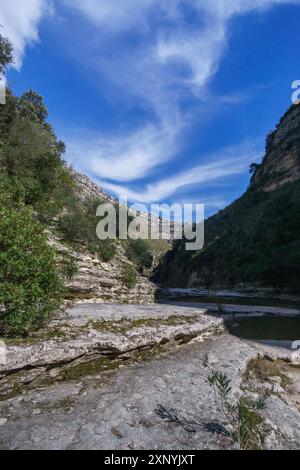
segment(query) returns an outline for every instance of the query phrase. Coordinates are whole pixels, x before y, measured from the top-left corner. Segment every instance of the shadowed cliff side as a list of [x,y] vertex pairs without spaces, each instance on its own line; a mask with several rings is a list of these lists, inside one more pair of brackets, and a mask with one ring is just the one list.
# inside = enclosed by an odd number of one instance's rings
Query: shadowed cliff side
[[267,136],[265,157],[260,165],[252,165],[252,178],[248,189],[243,196],[226,208],[206,221],[205,232],[205,246],[200,252],[188,252],[184,250],[184,243],[177,243],[172,251],[166,255],[155,277],[156,281],[166,286],[175,287],[238,288],[249,287],[281,289],[300,292],[300,162],[300,106],[293,105],[281,119],[275,130]]

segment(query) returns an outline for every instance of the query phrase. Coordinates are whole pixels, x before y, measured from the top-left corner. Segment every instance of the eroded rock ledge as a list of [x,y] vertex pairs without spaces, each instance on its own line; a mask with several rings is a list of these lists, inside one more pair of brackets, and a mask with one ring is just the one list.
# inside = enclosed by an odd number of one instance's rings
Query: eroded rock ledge
[[122,279],[122,267],[125,265],[134,267],[133,263],[130,262],[125,255],[124,249],[119,242],[116,246],[117,252],[115,257],[108,262],[101,261],[98,257],[92,255],[79,249],[80,247],[75,248],[65,244],[59,237],[49,232],[48,235],[48,242],[60,255],[67,255],[73,258],[76,262],[78,271],[71,279],[66,281],[65,284],[67,291],[66,301],[71,304],[86,302],[87,303],[123,303],[132,304],[155,303],[157,288],[147,277],[137,274],[137,283],[134,287],[130,288],[123,284]]
[[12,340],[6,342],[6,364],[0,367],[0,398],[4,399],[19,392],[23,385],[36,385],[72,377],[76,372],[89,373],[111,368],[123,361],[134,359],[143,352],[151,352],[160,347],[186,343],[195,338],[199,340],[222,333],[224,328],[222,319],[205,315],[205,311],[197,309],[157,305],[109,305],[81,304],[64,312],[59,318],[51,322],[47,329],[36,333],[24,340]]
[[[246,395],[254,398],[267,393],[267,407],[264,413],[264,419],[270,431],[264,442],[264,447],[270,449],[300,449],[300,356],[291,351],[239,339],[225,332],[222,319],[210,315],[199,309],[166,305],[93,305],[81,304],[66,312],[52,323],[47,331],[38,333],[24,341],[8,342],[8,364],[1,369],[0,392],[0,448],[7,449],[221,449],[237,448],[229,436],[216,430],[227,427],[207,380],[213,369],[225,372],[231,380],[232,396]],[[177,423],[165,420],[156,410],[164,410],[178,417]]]
[[[270,449],[300,449],[300,419],[299,406],[288,389],[297,386],[297,382],[288,371],[289,362],[272,359],[263,347],[224,334],[218,337],[212,337],[201,343],[197,342],[186,344],[148,360],[115,370],[109,370],[87,375],[71,375],[63,381],[31,388],[26,391],[0,403],[0,449],[179,449],[183,450],[204,449],[226,449],[237,448],[227,435],[216,432],[216,425],[225,425],[214,396],[206,379],[213,369],[226,372],[231,381],[233,395],[246,394],[254,397],[258,394],[268,390],[267,408],[264,413],[265,422],[271,429],[263,447]],[[185,427],[163,419],[157,414],[156,409],[165,409],[178,417],[178,422],[188,423]],[[286,354],[272,349],[274,356]]]

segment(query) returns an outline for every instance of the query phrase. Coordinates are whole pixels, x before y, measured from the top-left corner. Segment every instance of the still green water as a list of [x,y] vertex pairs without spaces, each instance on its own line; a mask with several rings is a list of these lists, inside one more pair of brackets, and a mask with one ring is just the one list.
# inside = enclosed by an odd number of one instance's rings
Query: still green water
[[262,340],[285,341],[291,341],[300,340],[300,318],[265,316],[264,317],[252,318],[243,318],[234,320],[228,324],[228,328],[231,334],[245,339]]

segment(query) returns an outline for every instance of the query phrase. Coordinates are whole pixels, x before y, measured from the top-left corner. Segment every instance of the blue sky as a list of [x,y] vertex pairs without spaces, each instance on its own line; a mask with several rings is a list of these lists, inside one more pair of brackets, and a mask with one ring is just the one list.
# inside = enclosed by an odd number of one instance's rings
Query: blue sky
[[249,181],[248,164],[262,159],[266,134],[273,128],[291,103],[291,83],[300,78],[299,46],[300,42],[300,0],[9,0],[0,0],[0,16],[1,34],[9,37],[15,46],[15,64],[7,76],[15,91],[21,93],[30,86],[44,96],[49,110],[49,119],[53,124],[57,134],[67,145],[66,159],[78,170],[90,176],[105,189],[115,195],[127,195],[129,200],[148,203],[198,202],[206,204],[206,216],[218,211],[244,192]]

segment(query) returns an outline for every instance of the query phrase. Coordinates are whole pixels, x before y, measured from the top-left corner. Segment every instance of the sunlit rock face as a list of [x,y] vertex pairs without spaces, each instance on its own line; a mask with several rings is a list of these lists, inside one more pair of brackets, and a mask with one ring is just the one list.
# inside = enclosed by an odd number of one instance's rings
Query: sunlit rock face
[[272,191],[282,186],[287,183],[295,181],[300,178],[300,105],[293,105],[281,119],[275,130],[269,134],[267,140],[265,157],[258,171],[253,180],[253,184],[264,191]]

